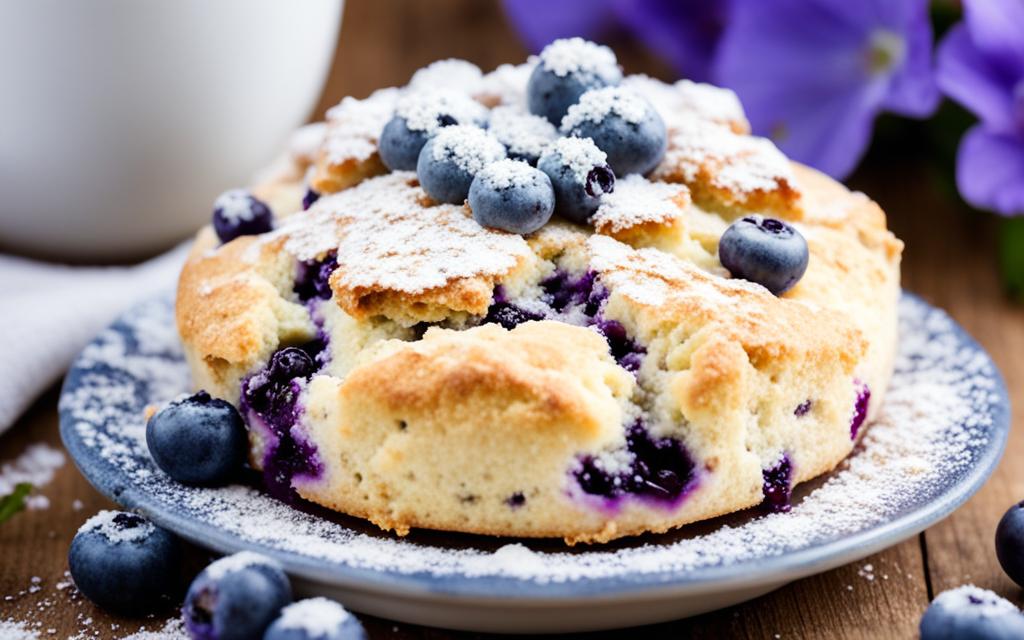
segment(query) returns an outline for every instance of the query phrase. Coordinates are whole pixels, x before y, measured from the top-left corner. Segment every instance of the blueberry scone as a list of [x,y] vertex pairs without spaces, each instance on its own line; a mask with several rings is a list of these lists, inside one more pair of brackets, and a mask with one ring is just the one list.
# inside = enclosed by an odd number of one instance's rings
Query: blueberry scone
[[347,98],[296,137],[288,155],[252,189],[228,192],[216,204],[213,227],[201,231],[178,285],[177,322],[196,386],[239,407],[248,429],[251,465],[262,471],[267,490],[279,498],[308,500],[405,535],[412,528],[596,542],[671,528],[754,506],[786,511],[792,486],[831,470],[847,456],[880,403],[894,366],[901,243],[887,230],[885,215],[872,200],[785,158],[769,140],[753,136],[734,93],[708,85],[623,75],[610,49],[577,39],[557,41],[522,66],[504,65],[486,75],[467,61],[443,60],[417,72],[406,87],[382,89],[362,100]]

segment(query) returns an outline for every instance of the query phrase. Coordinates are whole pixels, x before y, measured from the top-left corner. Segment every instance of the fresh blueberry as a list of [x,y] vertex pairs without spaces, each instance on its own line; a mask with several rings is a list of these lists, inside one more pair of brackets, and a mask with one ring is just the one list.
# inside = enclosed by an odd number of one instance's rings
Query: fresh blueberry
[[416,169],[419,155],[425,143],[442,128],[458,124],[473,124],[481,126],[487,122],[487,109],[464,93],[442,89],[429,89],[411,92],[399,100],[394,117],[385,125],[378,142],[379,152],[382,162],[393,171],[410,171]]
[[585,92],[592,89],[616,85],[622,80],[622,74],[614,54],[609,48],[578,38],[556,40],[545,47],[529,79],[527,87],[527,99],[530,112],[543,117],[557,126],[562,120],[570,106],[576,103]]
[[269,625],[276,619],[283,608],[291,602],[291,588],[287,577],[277,562],[253,552],[241,552],[212,563],[195,578],[189,588],[183,608],[183,616],[186,628],[193,640],[248,640],[261,637]]
[[613,192],[615,184],[615,174],[607,163],[607,156],[588,138],[560,138],[547,147],[538,162],[538,168],[548,176],[554,189],[557,213],[565,218],[581,224],[585,223],[600,205],[602,195]]
[[790,289],[800,280],[807,268],[809,256],[806,240],[794,227],[782,221],[757,215],[749,215],[732,223],[721,237],[718,250],[721,263],[735,277],[760,284],[776,295],[780,295]]
[[323,597],[318,597],[300,601],[287,606],[283,609],[279,618],[271,624],[264,635],[262,640],[365,640],[367,636],[366,632],[359,620],[348,612],[338,603]]
[[1024,638],[1024,615],[1010,602],[989,591],[970,585],[966,585],[942,593],[935,598],[922,617],[919,628],[921,640],[1007,640]]
[[190,397],[173,402],[152,416],[146,425],[146,441],[150,452],[158,467],[176,480],[185,484],[211,486],[226,484],[241,468],[245,459],[247,447],[247,436],[243,419],[233,405],[221,399],[215,399],[203,390]]
[[505,158],[505,148],[495,138],[479,127],[468,125],[453,125],[442,129],[424,145],[419,155],[416,168],[419,181],[426,193],[436,201],[455,204],[460,204],[466,201],[473,178],[489,164]]
[[71,574],[78,589],[92,601],[104,609],[125,615],[140,616],[153,612],[172,603],[172,596],[180,596],[180,573],[181,549],[178,540],[171,534],[132,512],[102,511],[83,524],[71,543],[68,560]]
[[995,538],[996,555],[1003,569],[1010,578],[1019,585],[1024,586],[1024,501],[1013,506],[1003,515],[996,529]]
[[223,193],[215,200],[212,221],[215,231],[222,243],[226,243],[238,237],[248,235],[255,235],[271,231],[273,227],[273,218],[270,208],[263,202],[244,190],[240,189],[233,189]]
[[563,135],[591,138],[598,147],[607,154],[609,165],[618,177],[632,173],[645,174],[652,170],[661,162],[667,147],[667,130],[664,122],[650,102],[635,92],[620,87],[609,87],[589,91],[582,96],[577,104],[570,107],[561,124]]
[[490,164],[475,176],[469,191],[468,198],[474,219],[483,226],[500,229],[513,233],[528,234],[542,227],[550,218],[555,208],[555,198],[550,179],[542,172],[521,161],[505,159]]

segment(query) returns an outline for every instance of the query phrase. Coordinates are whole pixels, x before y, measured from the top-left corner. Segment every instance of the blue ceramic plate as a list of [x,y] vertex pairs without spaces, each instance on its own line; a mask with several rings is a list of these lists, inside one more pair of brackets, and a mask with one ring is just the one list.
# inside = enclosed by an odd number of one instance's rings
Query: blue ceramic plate
[[144,410],[189,390],[189,376],[175,331],[170,295],[134,308],[87,346],[67,376],[60,404],[61,437],[84,476],[102,493],[196,543],[224,553],[251,548],[281,560],[290,573],[299,592],[332,596],[354,609],[379,616],[428,625],[484,631],[563,631],[611,628],[669,620],[719,608],[761,595],[790,581],[859,559],[911,536],[948,515],[979,488],[999,461],[1008,433],[1008,398],[999,372],[976,342],[940,311],[907,294],[901,302],[901,339],[895,374],[880,413],[851,457],[828,476],[798,488],[791,513],[766,515],[753,510],[657,536],[644,536],[609,545],[567,548],[559,542],[508,540],[420,531],[400,540],[358,520],[309,508],[291,508],[246,485],[204,490],[176,484],[155,467],[144,445]]

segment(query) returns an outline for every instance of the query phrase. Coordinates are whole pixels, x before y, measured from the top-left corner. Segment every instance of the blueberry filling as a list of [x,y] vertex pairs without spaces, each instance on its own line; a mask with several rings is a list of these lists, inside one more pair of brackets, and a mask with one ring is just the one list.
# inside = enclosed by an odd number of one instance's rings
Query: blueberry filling
[[796,407],[794,411],[794,415],[798,417],[802,417],[809,413],[811,409],[813,404],[812,400],[808,399]]
[[626,438],[626,450],[631,461],[623,468],[612,470],[593,456],[581,456],[579,467],[572,474],[585,493],[602,497],[614,501],[626,496],[642,497],[673,505],[690,492],[696,485],[696,466],[680,439],[670,437],[654,438],[640,420],[629,428]]
[[242,381],[241,408],[250,429],[257,425],[263,426],[265,443],[263,461],[263,475],[267,489],[273,496],[292,503],[298,498],[291,483],[296,476],[314,478],[322,474],[323,468],[315,447],[296,429],[303,410],[298,403],[302,387],[300,382],[307,380],[317,371],[316,356],[324,347],[318,339],[300,347],[288,347],[275,352],[266,368]]
[[307,188],[303,196],[302,201],[302,209],[307,210],[320,198],[320,194],[311,188]]
[[857,388],[857,395],[854,408],[854,412],[851,420],[850,429],[851,440],[856,439],[859,431],[867,417],[868,410],[871,393],[867,384],[859,380],[855,380],[855,384]]
[[625,327],[618,321],[605,318],[601,310],[608,297],[608,291],[601,285],[595,272],[589,271],[577,277],[560,270],[539,284],[543,292],[539,303],[535,308],[527,309],[508,300],[504,288],[500,285],[495,288],[493,302],[483,320],[484,323],[497,323],[510,330],[527,321],[547,319],[565,321],[572,315],[579,322],[581,314],[584,325],[595,328],[608,342],[611,354],[619,365],[632,372],[637,372],[647,350],[629,337]]
[[788,512],[791,508],[792,480],[792,465],[788,455],[784,455],[772,466],[763,470],[763,488],[764,498],[762,506],[771,512],[778,513]]
[[312,300],[326,300],[331,298],[332,294],[329,282],[330,277],[337,268],[337,261],[335,255],[330,255],[320,260],[303,262],[299,263],[298,272],[293,290],[298,296],[300,301],[305,302]]
[[505,500],[506,504],[511,508],[515,509],[521,507],[526,504],[526,499],[525,495],[521,492],[514,492],[510,497]]

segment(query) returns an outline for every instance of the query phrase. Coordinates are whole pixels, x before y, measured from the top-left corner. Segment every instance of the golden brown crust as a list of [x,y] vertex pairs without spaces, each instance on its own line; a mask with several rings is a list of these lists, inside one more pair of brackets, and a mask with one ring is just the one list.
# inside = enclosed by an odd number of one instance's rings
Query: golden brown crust
[[[684,119],[656,178],[678,182],[671,209],[620,212],[595,220],[595,232],[557,221],[527,238],[481,229],[466,207],[430,203],[409,173],[362,179],[380,170],[371,153],[346,171],[330,173],[324,150],[318,160],[324,192],[345,189],[284,221],[275,233],[259,238],[241,238],[218,248],[211,232],[203,232],[180,277],[177,320],[196,384],[234,401],[242,377],[262,367],[276,348],[312,339],[319,330],[292,290],[301,263],[336,251],[338,266],[330,278],[332,299],[315,307],[319,329],[329,336],[331,361],[304,389],[302,426],[326,465],[322,479],[295,484],[303,497],[403,534],[416,527],[499,535],[564,538],[568,542],[602,542],[647,531],[657,532],[755,505],[763,499],[762,472],[785,454],[792,462],[795,483],[832,469],[852,449],[849,426],[857,378],[871,387],[875,412],[892,372],[902,243],[889,232],[879,205],[812,170],[782,161],[769,144],[714,124],[715,140],[694,144]],[[571,473],[582,456],[612,455],[625,444],[625,427],[640,419],[655,435],[681,439],[696,464],[693,492],[671,507],[628,498],[608,505],[582,492]],[[646,351],[635,375],[615,363],[604,340],[591,328],[547,320],[521,324],[510,332],[494,324],[474,326],[493,302],[496,285],[509,297],[538,298],[541,282],[557,269],[579,274],[592,269],[609,293],[602,318],[618,322]],[[730,279],[717,259],[717,241],[731,218],[751,210],[792,219],[807,239],[812,259],[803,280],[782,298],[757,285]],[[441,322],[450,329],[415,330],[420,322]],[[804,416],[793,411],[810,400],[812,409]],[[509,507],[512,495],[523,495],[523,505]]]

